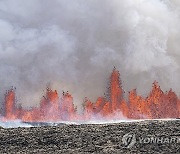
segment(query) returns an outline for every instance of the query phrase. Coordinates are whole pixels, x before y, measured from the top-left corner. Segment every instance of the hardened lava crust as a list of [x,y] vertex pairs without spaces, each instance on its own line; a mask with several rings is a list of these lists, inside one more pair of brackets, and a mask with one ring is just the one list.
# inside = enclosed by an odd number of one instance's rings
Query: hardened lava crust
[[109,153],[107,154],[114,153],[180,153],[180,141],[178,140],[180,137],[180,120],[144,120],[146,121],[132,122],[113,123],[105,124],[83,124],[79,125],[71,124],[60,124],[56,126],[43,126],[23,128],[24,127],[14,128],[0,128],[0,153],[74,153]]

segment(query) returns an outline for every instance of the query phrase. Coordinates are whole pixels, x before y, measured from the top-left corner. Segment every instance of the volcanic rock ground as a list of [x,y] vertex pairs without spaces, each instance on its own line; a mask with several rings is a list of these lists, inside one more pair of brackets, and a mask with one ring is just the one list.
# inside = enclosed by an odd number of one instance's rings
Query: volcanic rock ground
[[[164,121],[159,121],[155,120],[153,121],[130,122],[126,123],[106,124],[92,124],[72,125],[60,124],[57,126],[47,126],[24,128],[0,128],[0,153],[110,153],[173,153],[180,153],[180,142],[170,143],[169,142],[163,143],[142,143],[137,139],[140,137],[150,137],[155,136],[167,138],[176,137],[176,138],[180,137],[180,120]],[[124,145],[122,141],[122,136],[130,132],[135,134],[136,139],[136,143],[132,147],[128,147]]]

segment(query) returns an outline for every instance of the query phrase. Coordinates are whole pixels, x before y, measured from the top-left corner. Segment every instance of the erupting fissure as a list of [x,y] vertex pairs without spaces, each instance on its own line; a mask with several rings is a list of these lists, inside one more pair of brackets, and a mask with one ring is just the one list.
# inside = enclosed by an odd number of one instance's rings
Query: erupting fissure
[[6,92],[4,106],[1,112],[1,116],[3,121],[20,119],[20,120],[28,122],[46,122],[72,121],[98,119],[104,119],[111,120],[116,119],[120,120],[125,117],[131,119],[147,119],[170,118],[180,118],[180,100],[177,96],[172,90],[171,88],[169,92],[163,92],[160,87],[156,81],[153,84],[152,89],[148,96],[145,98],[136,94],[136,89],[130,91],[128,96],[128,100],[125,100],[123,96],[124,92],[122,88],[121,83],[119,71],[114,68],[110,78],[110,82],[106,96],[107,97],[99,97],[95,103],[86,98],[83,105],[84,110],[81,114],[77,112],[76,108],[73,103],[73,98],[68,92],[64,92],[60,98],[56,90],[54,91],[48,88],[47,89],[46,94],[42,99],[39,107],[28,109],[24,109],[16,104],[15,94],[15,90],[13,88]]

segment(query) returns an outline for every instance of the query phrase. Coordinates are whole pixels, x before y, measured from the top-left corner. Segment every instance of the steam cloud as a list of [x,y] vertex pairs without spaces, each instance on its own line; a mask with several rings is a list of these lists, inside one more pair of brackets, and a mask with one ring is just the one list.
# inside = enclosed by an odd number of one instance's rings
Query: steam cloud
[[100,0],[96,1],[88,0],[33,0],[29,1],[19,0],[0,0],[0,101],[3,102],[4,98],[4,94],[11,86],[15,86],[17,95],[18,102],[25,106],[33,106],[38,104],[43,94],[43,90],[49,85],[61,93],[63,89],[73,94],[76,105],[81,104],[85,95],[93,101],[99,96],[103,96],[107,83],[109,75],[114,65],[120,71],[124,89],[127,91],[133,88],[137,88],[138,93],[147,94],[151,87],[152,81],[158,80],[163,90],[167,90],[172,87],[179,96],[180,88],[180,50],[180,0]]

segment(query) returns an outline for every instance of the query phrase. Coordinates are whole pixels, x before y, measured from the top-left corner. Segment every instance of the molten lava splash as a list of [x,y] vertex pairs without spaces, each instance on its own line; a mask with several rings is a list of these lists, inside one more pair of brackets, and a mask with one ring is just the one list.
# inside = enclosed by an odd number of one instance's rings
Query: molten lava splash
[[111,75],[110,84],[110,91],[109,93],[110,95],[112,113],[113,112],[119,108],[119,106],[122,100],[123,96],[123,92],[122,90],[120,81],[119,76],[120,76],[118,71],[115,70],[115,67]]
[[4,113],[2,120],[11,120],[20,119],[23,121],[35,122],[62,121],[76,121],[81,120],[102,119],[121,119],[122,117],[126,117],[132,119],[142,119],[146,118],[150,119],[167,118],[180,118],[180,101],[177,96],[172,90],[171,88],[169,92],[164,93],[156,81],[153,83],[152,90],[146,98],[144,98],[141,96],[137,95],[136,89],[130,91],[128,96],[128,100],[126,101],[123,96],[124,92],[121,85],[120,76],[119,72],[114,68],[110,78],[110,85],[108,89],[107,97],[99,97],[95,103],[92,102],[86,98],[83,105],[84,109],[83,114],[78,114],[76,109],[73,103],[73,98],[68,92],[64,92],[60,98],[56,90],[54,91],[48,88],[47,89],[46,94],[42,99],[40,103],[39,107],[32,108],[27,110],[15,104],[15,93],[14,89],[9,90],[5,95],[5,103],[4,108],[2,113]]
[[6,105],[5,110],[5,118],[8,119],[16,119],[15,112],[16,112],[15,105],[15,94],[13,90],[13,89],[9,90],[5,95],[5,107]]

